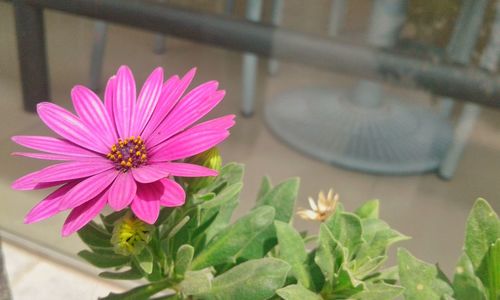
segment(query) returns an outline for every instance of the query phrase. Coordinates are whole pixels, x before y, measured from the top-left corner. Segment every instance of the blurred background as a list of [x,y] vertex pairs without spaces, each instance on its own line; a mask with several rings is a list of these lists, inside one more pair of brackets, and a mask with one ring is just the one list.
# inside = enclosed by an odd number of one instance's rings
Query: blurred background
[[[195,65],[199,69],[193,85],[214,79],[227,91],[225,100],[209,116],[232,113],[238,116],[231,137],[219,147],[225,162],[237,161],[246,164],[245,184],[236,216],[240,216],[253,207],[262,175],[269,175],[275,184],[294,175],[301,178],[298,207],[307,208],[307,196],[316,197],[319,191],[334,188],[346,208],[351,211],[368,199],[381,199],[381,217],[398,230],[413,238],[401,244],[416,256],[430,262],[438,262],[447,274],[452,272],[462,246],[467,215],[475,199],[483,196],[499,212],[500,176],[500,109],[439,95],[446,94],[423,88],[408,88],[404,80],[378,81],[314,67],[308,64],[277,60],[117,24],[47,9],[43,12],[51,99],[31,99],[35,101],[49,100],[71,110],[70,89],[77,84],[90,86],[102,95],[102,86],[122,63],[131,66],[139,86],[156,66],[163,66],[166,75],[183,74]],[[394,55],[402,55],[424,61],[461,67],[465,70],[478,70],[499,84],[500,30],[500,1],[494,0],[372,0],[281,0],[212,0],[165,1],[152,2],[243,21],[247,19],[273,28],[277,27],[320,39]],[[24,106],[19,60],[29,65],[30,57],[19,57],[16,36],[15,12],[11,1],[0,2],[0,227],[4,242],[8,245],[6,259],[14,289],[23,290],[21,271],[31,272],[19,259],[22,255],[43,255],[41,261],[55,261],[68,266],[56,272],[86,271],[96,275],[95,270],[80,268],[75,254],[84,247],[76,235],[61,239],[60,229],[66,216],[62,214],[33,225],[23,225],[24,214],[47,194],[46,190],[23,192],[13,191],[9,186],[16,178],[45,166],[46,162],[10,156],[11,152],[20,150],[9,138],[14,135],[44,135],[51,134],[35,114]],[[296,218],[295,223],[299,229],[315,231],[320,224]],[[471,101],[482,102],[481,98],[467,97]],[[352,67],[363,71],[364,65]],[[31,264],[40,263],[36,258]]]

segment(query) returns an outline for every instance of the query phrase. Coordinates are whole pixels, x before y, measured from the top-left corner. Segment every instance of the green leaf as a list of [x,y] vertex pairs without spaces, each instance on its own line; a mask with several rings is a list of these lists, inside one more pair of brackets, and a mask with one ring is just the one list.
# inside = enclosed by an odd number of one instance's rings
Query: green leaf
[[328,218],[324,223],[328,228],[333,235],[334,238],[342,245],[348,249],[348,253],[349,257],[353,257],[357,251],[359,247],[363,242],[363,231],[361,223],[361,219],[356,215],[351,213],[337,211],[337,212]]
[[276,229],[279,247],[279,258],[280,258],[290,264],[293,274],[300,284],[307,288],[311,288],[311,278],[306,264],[307,254],[303,240],[299,233],[290,225],[287,223],[275,221],[275,227]]
[[203,203],[207,201],[210,201],[215,198],[216,194],[212,192],[208,192],[210,193],[200,194],[194,194],[193,197],[193,202],[195,205]]
[[[483,199],[478,199],[475,203],[469,216],[467,221],[464,252],[469,256],[475,271],[479,268],[491,244],[493,244],[500,236],[500,220],[489,204]],[[486,274],[477,274],[484,283]]]
[[484,261],[484,268],[487,269],[488,276],[485,285],[487,286],[490,298],[491,299],[500,299],[500,237],[495,243],[491,245],[485,260]]
[[120,272],[110,272],[106,271],[99,274],[99,277],[110,279],[119,280],[134,280],[141,279],[143,276],[142,271],[141,273],[138,269],[133,266],[133,267],[126,271]]
[[323,298],[319,295],[318,295],[302,286],[297,284],[293,285],[289,285],[276,291],[277,295],[284,299],[285,300],[322,300]]
[[114,223],[120,218],[125,215],[128,211],[128,209],[126,209],[116,212],[114,212],[106,216],[105,216],[101,214],[100,217],[104,226],[110,235],[111,234],[112,234],[114,227]]
[[397,242],[409,239],[410,238],[390,228],[388,224],[381,220],[372,218],[370,219],[362,219],[363,235],[363,242],[359,248],[352,266],[353,271],[355,272],[357,276],[364,277],[382,265],[385,261],[387,257],[387,253],[389,246]]
[[257,197],[257,202],[260,202],[263,197],[272,189],[272,184],[270,179],[268,176],[264,176],[261,181],[261,183],[259,191]]
[[267,206],[262,206],[252,211],[247,215],[243,217],[230,226],[219,233],[200,253],[192,262],[192,269],[196,270],[215,265],[227,262],[234,262],[238,253],[243,249],[261,232],[271,225],[273,221],[275,212],[274,208]]
[[224,181],[229,185],[242,181],[244,173],[244,165],[239,163],[232,162],[227,164],[221,168],[220,173],[220,174],[217,179],[221,179]]
[[312,286],[313,287],[309,288],[311,291],[318,292],[322,289],[325,283],[325,278],[320,267],[315,263],[316,251],[318,249],[314,249],[308,253],[307,264],[311,278]]
[[107,296],[103,298],[98,299],[105,300],[147,300],[151,296],[171,286],[172,286],[172,282],[168,280],[164,280],[156,282],[137,287],[124,293],[117,294],[115,293],[111,293]]
[[153,255],[151,251],[148,247],[145,247],[139,254],[135,255],[134,256],[138,264],[142,271],[143,271],[147,274],[151,274],[153,271]]
[[155,221],[155,226],[159,227],[160,226],[167,222],[168,219],[172,217],[170,216],[173,214],[175,214],[176,209],[173,207],[163,207],[160,209],[160,213],[158,218],[156,222]]
[[374,199],[366,202],[360,207],[355,211],[355,214],[359,216],[362,219],[378,219],[379,217],[379,201],[378,199]]
[[458,263],[456,268],[456,272],[454,276],[453,283],[454,295],[457,300],[467,300],[472,299],[483,300],[487,300],[486,292],[482,283],[480,279],[475,275],[473,266],[471,261],[469,257],[464,253],[461,257]]
[[[275,208],[276,214],[275,219],[284,222],[289,223],[293,215],[299,184],[299,180],[296,178],[292,178],[279,184],[266,193],[262,198],[258,199],[256,206],[257,208],[264,205],[268,205]],[[277,243],[275,227],[271,226],[258,235],[239,255],[241,257],[246,260],[264,257]]]
[[355,294],[365,289],[365,283],[357,279],[348,268],[346,263],[343,263],[338,273],[334,275],[334,278],[332,286],[333,288],[333,294],[345,296],[347,298],[354,294]]
[[111,248],[113,247],[110,241],[111,239],[111,234],[109,233],[102,227],[93,221],[91,221],[81,229],[77,233],[82,241],[92,248]]
[[211,200],[207,201],[204,202],[199,205],[201,209],[207,209],[216,208],[224,205],[231,201],[235,196],[239,195],[240,192],[243,186],[243,183],[239,182],[228,186],[224,189]]
[[185,273],[184,279],[179,285],[181,291],[184,295],[188,296],[197,295],[209,292],[212,286],[211,282],[213,277],[208,269],[197,271],[189,271]]
[[290,222],[294,212],[295,203],[297,196],[299,185],[300,183],[298,178],[291,178],[279,184],[267,193],[265,195],[257,204],[257,207],[266,205],[274,207],[276,211],[275,219],[286,223]]
[[190,218],[190,216],[186,216],[181,220],[170,230],[166,236],[167,240],[169,240],[173,237],[189,222]]
[[232,162],[228,164],[224,165],[219,172],[219,174],[216,178],[211,184],[204,188],[199,192],[218,192],[220,188],[226,185],[231,185],[235,183],[241,182],[243,177],[244,171],[244,165]]
[[446,281],[440,278],[439,272],[436,266],[428,264],[415,258],[406,250],[401,248],[398,251],[399,275],[401,284],[405,289],[405,299],[410,300],[419,300],[423,299],[430,300],[440,300],[445,295],[452,295],[453,291]]
[[330,230],[327,225],[323,223],[320,227],[319,241],[319,245],[315,257],[315,262],[321,270],[325,278],[326,283],[331,286],[333,283],[335,273],[339,270],[341,265],[346,261],[348,253],[347,252],[347,248],[343,247],[335,238]]
[[217,215],[210,225],[205,231],[206,240],[210,240],[229,224],[233,213],[239,202],[239,195],[242,187],[241,178],[243,170],[241,167],[235,169],[231,168],[227,171],[224,167],[222,171],[220,176],[226,177],[227,173],[222,173],[225,170],[230,173],[235,172],[239,180],[234,180],[236,179],[231,177],[224,179],[226,181],[223,186],[219,187],[218,193],[216,199],[210,200],[207,204],[213,201],[217,201],[221,206],[216,206],[209,209],[206,208],[201,211],[201,223],[205,223],[210,220],[216,215]]
[[87,250],[83,250],[78,253],[78,255],[91,264],[97,267],[102,268],[106,268],[122,266],[130,262],[130,257],[126,256],[118,255],[106,255],[98,254],[91,252]]
[[384,256],[379,256],[372,258],[371,257],[367,258],[362,258],[358,259],[356,256],[356,259],[352,260],[348,263],[349,269],[353,272],[354,276],[358,278],[362,278],[366,277],[370,275],[378,269],[387,259],[387,255],[382,255]]
[[234,299],[243,300],[263,300],[272,297],[277,289],[281,288],[285,282],[286,277],[290,267],[287,263],[281,260],[272,258],[264,258],[260,259],[248,261],[234,267],[221,275],[216,277],[212,282],[212,289],[207,293],[200,295],[200,299],[207,299],[230,300]]
[[376,283],[383,282],[389,284],[394,284],[398,282],[399,278],[399,273],[398,266],[394,266],[381,270],[368,276],[363,279],[365,282],[372,283]]
[[185,245],[180,246],[177,252],[175,263],[175,269],[174,273],[178,276],[182,277],[189,268],[194,254],[194,249],[191,245],[185,244]]
[[404,292],[404,288],[400,286],[392,285],[382,282],[380,283],[375,283],[367,284],[366,290],[360,292],[352,296],[352,299],[359,300],[388,300],[393,299],[399,296]]

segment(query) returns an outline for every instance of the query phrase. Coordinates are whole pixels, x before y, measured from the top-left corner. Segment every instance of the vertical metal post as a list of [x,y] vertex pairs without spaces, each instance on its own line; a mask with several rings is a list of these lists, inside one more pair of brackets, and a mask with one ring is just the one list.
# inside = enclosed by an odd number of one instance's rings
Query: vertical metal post
[[154,42],[154,46],[153,51],[155,54],[161,54],[165,53],[166,49],[165,43],[166,44],[166,36],[160,33],[156,33],[158,34],[155,34]]
[[[486,0],[470,0],[464,2],[461,15],[452,37],[448,50],[448,54],[452,60],[466,65],[470,60],[474,47],[476,46],[482,24],[483,17],[488,3]],[[452,178],[454,174],[467,142],[476,122],[480,115],[481,110],[480,106],[474,103],[466,103],[463,109],[454,132],[454,139],[453,143],[449,148],[439,168],[438,172],[441,177],[448,180]],[[498,56],[500,56],[500,45],[498,36],[500,35],[500,0],[496,1],[496,14],[490,35],[490,39],[486,47],[483,51],[479,66],[494,73],[497,69]],[[441,102],[445,104],[454,102],[451,98],[445,97]]]
[[329,36],[334,37],[338,35],[344,23],[344,19],[346,10],[346,0],[332,0],[331,2],[330,17],[329,16],[328,32]]
[[[448,57],[451,61],[465,65],[469,63],[471,55],[477,43],[477,41],[482,24],[485,11],[488,1],[486,0],[463,0],[461,10],[448,45],[446,51]],[[442,97],[438,107],[438,112],[444,117],[448,117],[450,116],[454,106],[454,99],[447,97]]]
[[224,14],[228,15],[232,15],[234,11],[235,5],[235,0],[226,0],[224,10]]
[[[245,52],[243,56],[242,73],[242,114],[247,117],[252,115],[254,111],[254,104],[256,84],[257,66],[258,61],[258,57],[254,54],[249,53]],[[248,0],[247,4],[246,13],[246,19],[253,21],[260,21],[261,16],[262,0]]]
[[89,87],[95,91],[99,89],[101,82],[103,61],[106,44],[107,36],[107,23],[103,21],[96,21],[95,24],[94,34],[94,38],[91,55],[90,68],[90,80]]
[[[375,0],[371,17],[367,38],[368,44],[376,47],[389,48],[394,46],[397,40],[397,37],[406,17],[406,10],[407,0]],[[353,94],[354,101],[359,105],[367,107],[376,107],[382,104],[383,88],[381,84],[373,81],[362,79],[359,82]]]
[[49,82],[48,73],[44,30],[43,11],[41,8],[29,5],[22,0],[14,0],[13,2],[15,15],[18,56],[20,67],[24,109],[28,111],[35,111],[38,101],[48,101],[49,97]]
[[[284,4],[284,0],[273,0],[272,5],[271,19],[271,23],[276,26],[278,26],[282,23]],[[269,74],[273,75],[277,73],[279,66],[279,61],[273,58],[269,60],[268,65],[268,70]]]

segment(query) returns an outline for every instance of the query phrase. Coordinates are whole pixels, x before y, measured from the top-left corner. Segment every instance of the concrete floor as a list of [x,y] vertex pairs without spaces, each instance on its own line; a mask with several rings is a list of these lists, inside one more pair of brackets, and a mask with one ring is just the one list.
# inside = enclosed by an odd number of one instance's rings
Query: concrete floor
[[[455,176],[452,181],[443,181],[433,174],[417,176],[395,177],[376,176],[341,169],[303,155],[290,148],[275,138],[265,126],[262,110],[278,93],[302,86],[353,86],[357,79],[338,75],[294,64],[283,63],[279,73],[272,78],[267,75],[263,59],[259,71],[256,114],[251,118],[239,117],[230,137],[220,148],[225,162],[236,161],[246,164],[245,185],[237,215],[241,215],[252,207],[261,177],[269,174],[275,183],[293,176],[302,177],[298,206],[307,207],[307,196],[315,196],[319,190],[333,187],[341,194],[341,200],[348,209],[354,209],[366,200],[374,198],[382,199],[381,217],[395,228],[414,239],[401,244],[418,257],[430,262],[438,262],[448,274],[452,271],[462,247],[465,222],[469,210],[477,197],[487,198],[496,210],[500,210],[500,111],[485,108],[473,131]],[[13,14],[10,4],[0,2],[0,228],[14,234],[73,257],[83,247],[76,236],[61,238],[59,232],[65,216],[61,215],[34,225],[23,225],[22,220],[29,209],[45,195],[47,191],[19,192],[9,189],[12,180],[47,164],[34,160],[10,157],[9,153],[19,148],[10,141],[9,136],[21,134],[49,134],[37,116],[22,110]],[[177,39],[167,39],[167,52],[163,55],[151,54],[154,34],[120,26],[110,26],[103,74],[105,78],[114,72],[121,63],[130,65],[138,81],[142,82],[154,67],[163,66],[168,74],[182,74],[195,65],[199,70],[196,83],[216,78],[227,92],[227,98],[210,116],[216,116],[228,113],[238,113],[241,91],[241,54]],[[46,15],[46,28],[52,95],[50,100],[70,108],[69,91],[74,84],[88,84],[88,69],[93,29],[92,20],[48,11]],[[303,22],[295,5],[290,5],[285,14],[285,26],[310,32],[326,31],[326,26],[321,26],[325,13],[321,7],[308,8],[306,16],[319,16],[312,22]],[[429,95],[422,91],[408,91],[388,86],[390,91],[411,101],[427,105],[431,102]],[[353,18],[363,18],[362,13],[350,13],[353,17],[348,19],[348,34],[362,35],[363,26]],[[295,224],[300,229],[317,230],[317,224],[296,219]],[[20,250],[7,255],[7,261],[20,254]]]
[[4,242],[3,249],[6,270],[13,299],[19,300],[42,299],[70,299],[93,300],[108,295],[111,291],[116,292],[124,291],[123,287],[118,286],[115,282],[103,280],[97,280],[95,277],[64,265],[36,254],[26,249]]

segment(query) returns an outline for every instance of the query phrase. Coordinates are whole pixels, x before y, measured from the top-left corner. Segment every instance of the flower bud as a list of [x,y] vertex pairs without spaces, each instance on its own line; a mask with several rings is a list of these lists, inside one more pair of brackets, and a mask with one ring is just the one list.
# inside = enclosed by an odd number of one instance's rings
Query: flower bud
[[115,253],[127,256],[132,255],[137,255],[144,249],[151,239],[151,236],[154,229],[152,225],[146,223],[135,217],[132,213],[129,212],[115,222],[111,240]]
[[[185,162],[202,166],[218,171],[220,170],[222,163],[222,159],[220,155],[219,150],[215,147],[201,153],[186,159]],[[184,181],[188,186],[188,190],[192,193],[195,193],[200,190],[212,183],[214,181],[215,177],[208,176],[210,177],[203,177],[185,178]]]

